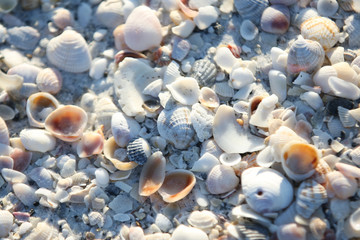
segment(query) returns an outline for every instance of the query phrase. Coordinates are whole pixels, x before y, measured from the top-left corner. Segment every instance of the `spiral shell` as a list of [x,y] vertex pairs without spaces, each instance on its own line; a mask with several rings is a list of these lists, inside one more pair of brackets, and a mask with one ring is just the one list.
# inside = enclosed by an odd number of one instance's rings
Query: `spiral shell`
[[13,223],[14,219],[14,216],[8,211],[4,210],[0,210],[0,237],[2,238],[6,238],[9,234],[12,228]]
[[235,174],[234,169],[229,166],[223,165],[217,165],[212,168],[212,169],[208,175],[206,182],[206,184],[208,191],[212,194],[220,194],[228,192],[234,189],[238,186],[239,182],[239,178],[237,178]]
[[357,14],[353,14],[346,18],[344,22],[345,24],[344,29],[349,35],[348,42],[349,40],[349,47],[355,48],[359,48],[360,46],[360,18]]
[[129,143],[127,147],[127,153],[129,160],[138,163],[139,165],[143,165],[146,162],[148,158],[151,154],[151,151],[149,143],[144,139],[142,138],[138,138],[136,139],[135,139],[130,142]]
[[160,135],[172,144],[173,144],[175,148],[180,149],[184,149],[188,147],[192,143],[193,137],[195,133],[190,118],[190,110],[186,107],[178,106],[172,109],[164,109],[159,115],[157,121],[157,127]]
[[106,1],[102,1],[99,5],[96,11],[95,16],[99,21],[102,24],[109,28],[114,28],[124,21],[123,12],[122,6],[123,7],[122,1],[116,0],[108,0]]
[[6,124],[4,120],[0,116],[0,144],[1,144],[9,145],[10,141],[9,143],[9,132]]
[[286,33],[290,25],[290,12],[288,8],[284,5],[273,5],[269,7],[268,7],[263,11],[260,24],[261,24],[261,28],[266,32],[272,33],[275,34],[282,34]]
[[258,23],[265,8],[269,5],[268,0],[237,0],[239,1],[234,1],[234,4],[238,12],[243,19],[248,19],[255,23]]
[[65,30],[62,34],[50,40],[47,46],[46,52],[48,60],[54,65],[60,69],[69,72],[76,73],[80,73],[89,70],[91,65],[91,58],[87,43],[84,38],[80,34],[73,30]]
[[59,102],[51,94],[43,92],[39,92],[41,93],[37,93],[33,94],[28,98],[26,106],[26,111],[28,119],[30,125],[35,127],[44,128],[45,126],[45,120],[48,115],[53,111],[59,107]]
[[319,42],[324,49],[325,50],[327,50],[334,46],[338,41],[340,36],[339,32],[339,28],[337,26],[333,21],[328,18],[324,17],[314,17],[307,20],[301,24],[301,35],[306,39],[314,40],[315,41]]
[[210,87],[215,83],[215,79],[217,72],[217,70],[215,64],[208,60],[204,59],[200,59],[200,60],[195,61],[188,75],[190,77],[195,78],[198,82],[200,86],[203,86]]
[[288,72],[294,74],[302,72],[312,72],[316,69],[320,67],[323,63],[325,57],[325,53],[323,49],[319,43],[315,41],[310,40],[306,40],[300,36],[290,47],[290,48],[287,60],[287,68]]

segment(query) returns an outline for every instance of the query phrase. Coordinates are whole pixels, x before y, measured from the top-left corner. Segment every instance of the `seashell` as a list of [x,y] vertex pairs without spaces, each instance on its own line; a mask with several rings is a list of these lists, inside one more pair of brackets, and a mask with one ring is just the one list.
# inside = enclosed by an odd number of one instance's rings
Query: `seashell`
[[111,127],[112,133],[116,142],[120,147],[126,147],[130,140],[136,137],[140,131],[140,125],[133,119],[128,117],[124,114],[120,112],[116,113],[112,115],[111,123]]
[[220,101],[216,93],[210,88],[206,87],[202,87],[200,90],[199,102],[204,106],[211,109],[217,108],[219,105]]
[[205,59],[201,59],[194,62],[188,76],[193,78],[196,79],[200,86],[202,86],[211,87],[215,82],[215,80],[217,72],[216,66],[210,61]]
[[[359,38],[360,36],[359,32],[360,26],[360,19],[358,15],[357,14],[353,14],[346,18],[344,22],[345,23],[344,30],[348,33],[349,37],[348,39],[349,43],[349,46],[353,48],[357,48],[360,47],[360,42]],[[359,6],[359,12],[360,10],[360,4]]]
[[356,238],[360,237],[360,228],[359,223],[360,219],[360,209],[357,209],[349,216],[345,222],[344,231],[347,237],[350,238]]
[[35,193],[35,189],[23,183],[16,183],[12,185],[13,189],[13,190],[16,196],[24,205],[29,206],[33,206],[33,204],[39,200]]
[[5,238],[8,237],[12,228],[14,220],[14,216],[9,211],[5,210],[0,210],[0,236],[1,238]]
[[47,46],[46,53],[48,60],[54,65],[58,68],[65,71],[75,73],[80,73],[89,70],[91,65],[91,56],[89,51],[88,46],[84,38],[80,34],[73,30],[65,30],[62,34],[50,40]]
[[173,98],[179,102],[184,105],[192,105],[196,103],[197,102],[200,95],[200,91],[199,86],[195,78],[189,77],[181,77],[172,83],[167,85],[166,86],[172,94]]
[[320,160],[315,170],[315,172],[311,179],[313,179],[319,183],[322,184],[326,183],[326,177],[327,173],[331,172],[332,170],[329,165],[324,159],[320,159]]
[[99,168],[95,170],[95,181],[96,185],[100,187],[105,188],[109,185],[109,175],[108,171],[107,171],[103,168]]
[[219,160],[212,154],[207,152],[206,152],[196,161],[195,162],[191,170],[191,171],[196,172],[203,172],[207,173],[210,172],[213,167],[220,164]]
[[295,16],[294,23],[295,23],[294,25],[298,27],[300,29],[302,23],[309,19],[313,17],[315,17],[319,16],[319,15],[316,9],[312,8],[303,8],[305,9],[301,9],[299,13]]
[[0,156],[0,171],[5,168],[13,169],[14,163],[13,159],[11,157],[7,156]]
[[315,41],[319,42],[324,49],[325,51],[329,49],[335,45],[338,41],[340,37],[339,29],[335,23],[336,22],[334,22],[328,18],[324,17],[314,17],[304,21],[301,25],[301,35],[306,39],[314,40]]
[[1,71],[0,72],[0,89],[7,91],[19,90],[22,87],[23,83],[23,77],[22,77],[18,75],[10,75],[6,74]]
[[334,15],[337,11],[339,7],[339,5],[337,1],[327,0],[319,0],[317,3],[317,10],[320,15],[324,17],[330,17]]
[[165,174],[166,160],[163,156],[162,152],[158,151],[151,155],[147,161],[144,165],[141,172],[139,180],[139,195],[142,196],[149,196],[157,191],[161,186],[162,185],[165,178]]
[[349,109],[339,106],[338,108],[338,112],[339,118],[343,126],[346,127],[346,128],[355,126],[356,122],[356,118],[355,120],[350,113]]
[[54,236],[58,236],[58,233],[54,226],[53,226],[46,222],[39,222],[36,226],[26,238],[26,240],[43,240],[52,239],[56,237]]
[[305,39],[300,36],[299,37],[290,47],[290,48],[287,60],[287,71],[292,74],[295,74],[303,71],[311,73],[322,65],[324,60],[325,54],[324,50],[318,42],[310,40]]
[[25,151],[25,149],[15,148],[11,151],[11,152],[9,156],[12,158],[14,163],[13,168],[15,170],[22,172],[28,167],[31,161],[32,157],[32,152]]
[[[234,110],[230,107],[225,105],[221,105],[218,109],[215,115],[213,127],[213,135],[215,141],[221,149],[228,153],[240,153],[251,152],[260,150],[264,148],[263,139],[255,136],[251,134],[248,130],[239,125],[235,118],[235,114]],[[238,144],[240,142],[243,144]]]
[[[264,240],[268,239],[269,234],[270,234],[268,229],[261,225],[246,219],[240,223],[236,224],[235,226],[231,224],[227,226],[227,230],[229,231],[229,234],[238,239],[249,239],[253,240],[257,239],[260,240]],[[234,227],[233,232],[231,227]]]
[[283,102],[286,98],[287,94],[287,87],[286,76],[281,72],[277,70],[270,70],[269,75],[269,80],[271,92],[277,96],[279,101],[279,102]]
[[324,107],[323,102],[319,94],[315,92],[309,91],[304,93],[303,92],[300,96],[300,99],[304,101],[311,107],[315,110],[320,109]]
[[240,154],[236,153],[222,153],[219,158],[220,163],[223,165],[229,166],[232,167],[240,163],[242,159]]
[[164,180],[162,185],[158,191],[164,201],[170,203],[178,201],[182,199],[187,196],[195,185],[196,181],[196,179],[193,173],[187,170],[178,169],[167,173]]
[[215,83],[213,88],[217,95],[227,98],[232,98],[234,95],[234,89],[226,82],[218,82],[216,83]]
[[269,121],[272,117],[271,113],[275,108],[275,106],[278,101],[278,97],[274,94],[271,95],[262,99],[257,108],[254,114],[252,114],[249,123],[255,126],[268,128],[267,127],[269,126]]
[[96,225],[101,228],[102,226],[103,228],[105,220],[103,214],[100,213],[95,211],[91,211],[88,215],[89,223],[91,226],[95,226]]
[[118,146],[115,141],[114,137],[112,137],[105,141],[104,148],[104,155],[107,159],[111,161],[114,166],[118,169],[123,171],[127,171],[132,169],[136,167],[138,164],[135,162],[125,162],[118,160],[115,156],[115,152],[117,148],[118,150]]
[[1,171],[2,177],[8,182],[12,184],[17,183],[25,183],[27,182],[27,178],[26,175],[18,171],[12,169],[4,168]]
[[[118,26],[113,30],[114,44],[115,42],[115,48],[120,51],[128,48],[128,47],[125,42],[124,36],[124,32],[125,24],[122,24]],[[116,62],[118,63],[122,61],[123,60],[117,60]]]
[[129,143],[127,146],[127,154],[128,158],[130,161],[138,163],[139,165],[143,165],[151,154],[151,149],[149,144],[145,139],[141,138],[137,138],[129,142]]
[[163,84],[163,80],[161,79],[159,79],[152,82],[147,86],[144,89],[142,93],[157,98],[159,94],[161,91]]
[[[171,58],[175,59],[172,56],[172,51],[166,46],[160,46],[162,47],[158,47],[157,50],[155,50],[152,56],[152,61],[154,61],[157,67],[161,67],[170,64]],[[174,45],[173,48],[175,47]]]
[[173,48],[171,52],[171,58],[175,60],[180,61],[184,60],[185,58],[188,54],[191,48],[191,43],[187,40],[179,38],[175,38],[173,44]]
[[79,142],[77,146],[77,153],[80,158],[85,158],[94,155],[99,154],[102,152],[104,145],[104,137],[103,130],[104,128],[102,124],[101,126],[97,131],[84,133]]
[[46,68],[42,70],[41,70],[37,76],[36,79],[36,83],[39,90],[43,92],[47,92],[52,94],[56,94],[61,90],[62,86],[62,82],[63,82],[61,74],[57,69],[53,68]]
[[41,93],[37,93],[33,94],[28,98],[26,106],[26,111],[28,119],[30,125],[35,127],[44,128],[45,126],[45,120],[50,113],[59,107],[59,102],[51,94],[43,92],[39,92]]
[[223,165],[215,165],[210,172],[207,177],[206,182],[207,190],[212,194],[222,194],[230,191],[234,189],[238,186],[239,182],[239,180],[236,176],[233,168],[229,166]]
[[337,77],[331,76],[328,80],[329,88],[332,94],[336,96],[345,98],[349,99],[354,100],[358,99],[360,96],[360,89],[354,84],[343,80]]
[[322,204],[327,202],[327,193],[325,187],[313,180],[309,179],[302,182],[299,187],[297,192],[296,205],[296,210],[298,214],[307,219],[311,217],[311,216]]
[[327,225],[325,221],[318,217],[314,217],[310,219],[309,227],[313,237],[319,240],[323,238],[326,230],[327,229]]
[[229,85],[235,89],[239,89],[255,81],[255,78],[253,73],[248,68],[242,67],[236,68],[234,66],[230,74]]
[[268,0],[240,0],[234,2],[235,7],[238,12],[242,18],[243,19],[248,19],[252,21],[253,23],[257,24],[260,20],[262,14],[264,10],[268,5]]
[[40,1],[38,0],[22,0],[20,1],[22,9],[27,10],[31,10],[35,9],[40,6]]
[[338,0],[339,4],[344,11],[355,11],[356,13],[360,13],[360,3],[358,1],[354,0]]
[[336,69],[337,73],[337,77],[340,78],[345,81],[350,82],[356,85],[357,85],[359,81],[357,75],[356,71],[346,62],[338,62],[340,63],[333,64],[332,67],[334,67]]
[[279,5],[275,4],[268,7],[262,13],[260,25],[263,31],[275,34],[282,34],[286,33],[290,25],[290,12],[288,8],[284,5]]
[[160,21],[151,9],[145,6],[139,6],[134,9],[128,17],[125,24],[124,31],[124,36],[125,42],[130,49],[137,51],[142,51],[150,49],[159,46],[162,40],[162,33]]
[[209,240],[209,239],[206,233],[203,231],[199,229],[192,227],[188,227],[182,224],[177,227],[176,228],[172,234],[171,240],[191,240],[195,239],[200,240]]
[[276,233],[279,240],[285,240],[289,239],[296,240],[306,240],[306,229],[303,227],[295,223],[290,223],[288,224],[279,226]]
[[56,139],[48,132],[44,130],[36,129],[25,129],[20,132],[20,138],[23,145],[27,150],[32,151],[43,152],[43,153],[54,149],[56,144]]
[[[287,207],[291,202],[293,198],[293,188],[289,181],[280,173],[275,170],[269,168],[255,167],[246,169],[241,176],[241,181],[243,192],[246,198],[246,201],[252,209],[261,214],[266,213],[270,213],[278,211],[283,209]],[[269,178],[272,181],[268,181]]]
[[37,77],[38,74],[42,69],[33,65],[27,63],[23,63],[21,64],[20,64],[10,68],[7,73],[9,75],[18,75],[22,77],[23,77],[23,82],[26,83],[35,83],[35,81]]
[[176,0],[177,4],[180,9],[186,16],[190,18],[194,18],[198,15],[198,11],[193,10],[189,7],[188,7],[186,3],[188,2],[185,0]]
[[60,107],[55,110],[50,114],[48,116],[45,120],[45,126],[46,130],[56,137],[64,141],[69,142],[73,142],[81,138],[83,132],[86,126],[88,118],[86,112],[81,108],[74,105],[66,105],[61,107]]
[[238,59],[232,54],[231,50],[227,47],[219,47],[216,51],[214,58],[215,63],[223,70],[229,73],[231,72],[232,68],[238,61]]
[[18,2],[18,0],[3,0],[5,1],[1,1],[0,6],[0,12],[5,13],[7,13],[11,11],[17,6]]
[[48,170],[43,167],[36,167],[38,168],[33,168],[30,173],[29,177],[36,182],[36,184],[41,188],[53,189],[53,180],[51,174]]
[[73,25],[74,21],[72,14],[70,11],[64,8],[57,8],[53,13],[52,20],[57,27],[61,29],[65,29],[66,27],[71,26]]
[[190,119],[197,136],[198,136],[199,141],[202,142],[212,136],[212,128],[213,124],[214,114],[211,110],[209,110],[198,103],[195,103],[192,107],[192,109],[190,115]]
[[246,40],[250,41],[255,39],[258,34],[258,29],[254,23],[247,19],[243,20],[240,27],[240,33],[242,37]]
[[8,29],[7,30],[8,35],[7,42],[12,45],[13,45],[17,48],[25,50],[33,50],[36,46],[40,39],[40,34],[36,29],[29,26],[23,26],[19,27],[16,27]]
[[[96,96],[87,95],[87,96],[84,100],[87,106],[89,106],[84,109],[89,108],[94,109],[94,111],[96,115],[96,122],[98,126],[104,125],[104,127],[105,131],[106,131],[111,128],[111,123],[112,115],[118,112],[120,112],[119,111],[118,107],[114,104],[111,98],[107,97],[101,97],[100,99],[96,99]],[[88,112],[91,109],[87,109]]]
[[283,146],[281,153],[281,158],[282,166],[284,170],[290,178],[296,181],[300,181],[305,179],[313,175],[318,164],[320,159],[320,154],[318,150],[312,145],[294,140],[289,142]]
[[338,170],[345,176],[351,178],[360,178],[360,169],[357,167],[352,165],[339,162],[338,161],[335,165]]
[[313,81],[316,85],[321,87],[322,92],[327,93],[328,93],[331,91],[329,85],[329,78],[333,76],[333,77],[337,77],[337,72],[335,68],[331,66],[325,66],[321,68],[314,74],[313,79]]
[[106,1],[102,1],[99,5],[96,11],[95,16],[99,21],[102,25],[104,25],[109,28],[114,28],[124,21],[123,12],[123,5],[122,1],[114,0],[108,0]]
[[6,124],[4,120],[0,116],[0,144],[10,145],[8,144],[10,144],[9,139],[9,132]]
[[6,105],[2,104],[0,104],[0,117],[5,121],[6,121],[14,119],[14,118],[16,114],[14,110],[10,107]]
[[178,63],[175,61],[171,61],[171,63],[166,67],[166,71],[164,72],[163,81],[163,85],[166,86],[166,85],[171,83],[175,81],[178,77],[181,77],[180,71],[180,67]]
[[218,222],[216,215],[210,211],[206,210],[201,210],[203,211],[193,211],[189,216],[187,220],[190,225],[196,228],[204,230],[212,229]]
[[333,191],[338,198],[342,199],[346,199],[354,195],[357,191],[357,182],[355,178],[349,177],[344,176],[341,172],[335,171],[331,172],[330,172],[326,175],[328,184],[327,187]]
[[297,0],[269,0],[269,1],[272,5],[277,4],[282,4],[288,6],[289,6],[297,2]]
[[84,28],[86,28],[90,21],[91,21],[92,17],[92,9],[89,3],[82,2],[77,9],[77,20],[80,26]]
[[180,149],[184,149],[191,145],[193,141],[193,137],[195,133],[190,118],[190,110],[186,107],[178,106],[174,108],[169,110],[165,108],[159,115],[157,121],[157,126],[160,136],[164,138],[172,144],[175,148]]

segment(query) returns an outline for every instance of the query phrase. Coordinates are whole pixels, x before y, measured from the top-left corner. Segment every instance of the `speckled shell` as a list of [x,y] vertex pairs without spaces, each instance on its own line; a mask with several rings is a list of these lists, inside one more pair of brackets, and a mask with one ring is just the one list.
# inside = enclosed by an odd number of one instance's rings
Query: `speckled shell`
[[311,216],[322,204],[327,202],[327,193],[325,188],[320,184],[313,180],[309,179],[310,180],[306,180],[301,183],[297,192],[296,201],[296,210],[298,214],[305,218],[310,218]]
[[255,23],[258,23],[265,8],[269,5],[268,0],[238,0],[233,2],[238,12],[243,19],[248,19]]
[[328,18],[324,17],[314,17],[307,20],[301,24],[301,34],[304,38],[313,40],[319,42],[324,49],[325,50],[327,50],[334,46],[338,41],[340,36],[339,32],[339,28],[337,26],[333,21]]
[[178,106],[172,109],[164,109],[159,115],[157,122],[157,127],[160,135],[172,144],[173,144],[175,148],[180,149],[184,149],[188,147],[191,143],[193,139],[195,132],[192,125],[190,118],[190,110],[186,107]]
[[286,33],[290,25],[290,12],[288,8],[284,5],[270,5],[272,6],[266,8],[263,12],[261,18],[261,28],[266,32],[272,33],[275,34],[282,34]]
[[77,73],[83,72],[89,70],[91,63],[91,58],[87,43],[84,38],[80,34],[73,30],[65,30],[62,34],[50,40],[47,46],[46,52],[48,60],[54,65],[60,69],[68,72]]
[[344,22],[345,22],[344,30],[349,34],[348,40],[349,42],[349,47],[355,48],[359,48],[360,46],[360,18],[357,14],[353,14],[346,18]]
[[215,83],[215,79],[217,72],[217,70],[215,64],[208,60],[204,59],[200,59],[200,60],[195,61],[188,75],[190,77],[195,78],[198,82],[200,86],[203,86],[210,87]]
[[223,165],[217,165],[212,168],[212,169],[208,175],[208,176],[206,180],[206,184],[208,191],[212,194],[220,194],[228,192],[234,189],[238,186],[239,182],[239,178],[237,178],[235,174],[234,169],[229,166]]
[[139,164],[139,165],[143,165],[147,160],[150,155],[151,155],[151,151],[149,143],[144,139],[142,138],[139,138],[135,139],[130,142],[129,143],[127,147],[127,154],[130,161],[133,161]]
[[19,27],[16,27],[8,29],[7,30],[8,35],[7,42],[12,45],[13,45],[18,48],[25,50],[31,50],[35,48],[40,39],[40,34],[35,28],[28,26],[23,26]]
[[9,145],[9,132],[6,124],[4,120],[0,117],[0,144],[2,144]]
[[30,125],[35,127],[44,128],[45,126],[45,120],[48,115],[57,108],[59,107],[59,103],[56,98],[51,95],[51,94],[44,92],[39,92],[41,93],[37,93],[33,94],[28,98],[26,106],[26,112],[28,119]]
[[306,72],[312,72],[321,66],[323,62],[325,57],[325,53],[323,49],[319,43],[315,41],[302,39],[301,35],[291,46],[289,52],[287,60],[287,72],[294,74],[299,73],[303,71]]
[[123,7],[122,1],[116,0],[108,0],[106,1],[102,1],[99,5],[96,11],[95,16],[99,21],[102,24],[109,28],[114,28],[122,23],[124,20],[122,7]]
[[14,218],[12,214],[8,211],[4,210],[0,210],[0,236],[1,238],[5,238],[8,237],[9,234],[13,224]]
[[48,68],[41,70],[37,76],[36,81],[37,86],[39,90],[44,92],[48,92],[52,94],[56,94],[61,90],[62,86],[62,81],[63,83],[62,77],[60,73],[57,69],[53,68]]

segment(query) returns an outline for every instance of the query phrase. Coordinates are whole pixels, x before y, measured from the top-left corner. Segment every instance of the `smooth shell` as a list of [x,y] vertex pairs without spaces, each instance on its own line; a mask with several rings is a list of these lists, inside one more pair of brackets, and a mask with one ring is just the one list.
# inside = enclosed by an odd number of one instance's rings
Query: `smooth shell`
[[96,154],[100,154],[102,152],[104,145],[105,140],[104,139],[103,130],[103,126],[101,126],[97,131],[84,133],[79,142],[77,146],[77,153],[80,158],[83,158],[91,156]]
[[327,179],[328,187],[329,188],[335,193],[338,198],[342,199],[346,199],[352,196],[356,193],[357,189],[357,182],[355,178],[349,177],[344,176],[341,172],[336,171],[332,171],[334,172],[331,172],[326,175]]
[[199,102],[204,106],[208,108],[213,109],[218,107],[220,103],[220,101],[216,93],[210,88],[206,87],[202,87],[200,91]]
[[53,16],[52,15],[52,20],[57,27],[61,29],[65,29],[66,27],[71,26],[73,25],[74,21],[72,14],[68,9],[62,8],[60,8],[55,10]]
[[42,69],[36,66],[27,63],[23,63],[21,64],[20,64],[10,68],[7,73],[9,75],[18,75],[22,77],[23,77],[23,82],[26,83],[35,83],[35,81],[37,77],[38,74]]
[[38,43],[40,39],[40,34],[37,29],[34,28],[29,26],[22,26],[20,27],[16,27],[8,29],[7,30],[8,35],[7,42],[9,42],[9,44],[13,45],[17,48],[25,50],[31,50],[35,48]]
[[63,80],[61,74],[57,69],[53,68],[46,68],[42,70],[41,70],[37,76],[36,79],[36,84],[40,91],[47,92],[53,94],[57,94],[61,89]]
[[4,210],[0,210],[0,237],[2,238],[6,238],[9,234],[12,228],[13,223],[14,219],[14,216],[8,211]]
[[200,95],[200,89],[196,79],[195,79],[191,77],[181,77],[177,79],[177,80],[170,84],[166,85],[166,86],[172,94],[173,98],[179,102],[184,105],[192,105],[196,103],[197,102]]
[[313,81],[316,85],[321,87],[322,92],[327,93],[329,93],[331,90],[329,84],[329,78],[332,77],[337,77],[337,72],[335,68],[331,66],[325,66],[321,68],[314,74],[313,79]]
[[266,32],[267,32],[275,34],[282,34],[286,33],[290,25],[290,12],[288,8],[284,5],[278,5],[274,4],[276,5],[272,5],[264,10],[261,17],[261,28]]
[[96,11],[95,16],[99,22],[109,28],[114,28],[124,21],[123,11],[122,6],[123,8],[123,4],[122,1],[114,0],[108,0],[106,1],[102,1],[99,5]]
[[184,225],[179,225],[174,231],[172,234],[171,240],[195,240],[193,239],[200,240],[209,240],[209,239],[206,233],[203,231],[199,229],[192,227],[188,227]]
[[127,117],[124,113],[120,112],[116,112],[118,113],[113,114],[111,120],[111,130],[113,135],[116,142],[120,147],[124,147],[128,144],[130,140],[136,137],[140,131],[140,126],[137,121],[131,118]]
[[250,41],[254,39],[258,34],[259,31],[255,24],[251,21],[247,19],[243,20],[240,27],[240,33],[242,37],[246,40]]
[[44,130],[36,129],[25,129],[20,132],[20,138],[22,143],[27,150],[34,151],[43,152],[43,153],[54,149],[55,148],[56,140],[50,133]]
[[13,190],[16,196],[24,205],[29,206],[33,206],[39,199],[35,194],[35,189],[23,183],[16,183],[12,186],[13,188]]
[[30,125],[35,127],[44,128],[45,126],[45,120],[50,113],[59,107],[59,103],[56,98],[51,95],[51,94],[44,92],[39,92],[41,93],[37,93],[33,94],[28,98],[26,106],[26,112],[28,119]]
[[132,140],[127,146],[127,151],[128,159],[131,161],[138,163],[139,165],[143,165],[151,154],[151,149],[149,143],[143,138],[139,138]]
[[4,120],[0,116],[0,144],[10,145],[9,144],[9,132],[6,124]]
[[18,0],[3,0],[2,2],[1,0],[0,7],[0,12],[7,13],[11,11],[17,6],[18,2]]
[[337,1],[329,0],[319,0],[317,3],[317,10],[320,15],[326,17],[330,17],[334,15],[337,11],[339,7],[339,5]]
[[212,169],[208,175],[206,182],[206,184],[208,191],[212,194],[220,194],[228,192],[234,189],[238,186],[239,182],[239,178],[237,178],[235,174],[234,169],[229,166],[223,165],[217,165],[212,168]]

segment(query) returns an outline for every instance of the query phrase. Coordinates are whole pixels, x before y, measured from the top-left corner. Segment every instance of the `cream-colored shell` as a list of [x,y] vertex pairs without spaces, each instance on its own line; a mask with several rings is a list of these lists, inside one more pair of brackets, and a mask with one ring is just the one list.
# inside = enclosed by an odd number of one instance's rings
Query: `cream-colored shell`
[[171,240],[195,240],[193,239],[200,240],[209,240],[209,239],[206,233],[203,231],[199,229],[192,227],[188,227],[184,225],[181,224],[176,228],[172,234]]
[[321,87],[322,92],[327,93],[328,93],[331,91],[329,85],[329,79],[331,76],[336,77],[337,77],[337,72],[335,68],[331,66],[324,66],[317,71],[313,77],[313,81],[315,84],[316,85]]
[[327,179],[327,188],[333,191],[338,198],[342,199],[346,199],[354,195],[357,191],[357,182],[355,178],[349,177],[344,176],[341,172],[337,171],[332,171],[334,172],[331,172],[326,175]]
[[206,87],[202,87],[200,91],[199,102],[204,106],[208,108],[213,109],[218,107],[220,103],[220,101],[216,93],[210,88]]
[[47,92],[53,94],[57,94],[61,89],[63,80],[61,74],[57,69],[53,68],[46,68],[42,70],[41,70],[37,76],[36,79],[36,84],[40,91]]
[[212,194],[220,194],[228,192],[234,189],[238,186],[239,182],[239,178],[237,177],[236,176],[233,168],[229,166],[223,165],[217,165],[212,168],[212,169],[208,175],[207,179],[206,180],[206,184],[208,191]]
[[8,211],[4,210],[0,210],[0,237],[3,238],[7,238],[12,228],[13,223],[14,219],[14,216]]
[[102,1],[99,5],[96,11],[95,16],[99,22],[109,28],[114,28],[119,25],[124,21],[123,11],[122,6],[123,8],[123,4],[122,1],[116,0],[109,0],[105,1]]
[[189,216],[187,220],[190,225],[197,228],[206,230],[209,229],[213,228],[218,222],[218,220],[215,214],[210,211],[206,210],[201,210],[203,211],[193,211]]
[[56,144],[56,139],[48,132],[44,130],[38,129],[25,129],[20,132],[20,138],[22,143],[25,148],[26,149],[30,151],[46,152],[54,149]]
[[170,84],[166,85],[166,86],[172,94],[173,98],[179,102],[184,105],[192,105],[196,103],[197,102],[200,95],[200,89],[196,79],[195,79],[191,77],[181,77],[177,79],[177,80]]
[[17,90],[21,88],[23,84],[23,77],[22,77],[18,75],[10,75],[3,73],[5,72],[0,71],[0,89],[7,91]]
[[38,93],[33,94],[28,98],[26,106],[26,112],[28,119],[30,125],[34,127],[43,128],[45,127],[45,120],[50,113],[59,107],[59,103],[55,97],[54,98],[51,94],[44,92],[40,92]]
[[9,143],[9,132],[6,124],[4,120],[0,117],[0,144],[2,144],[9,145],[10,141]]

